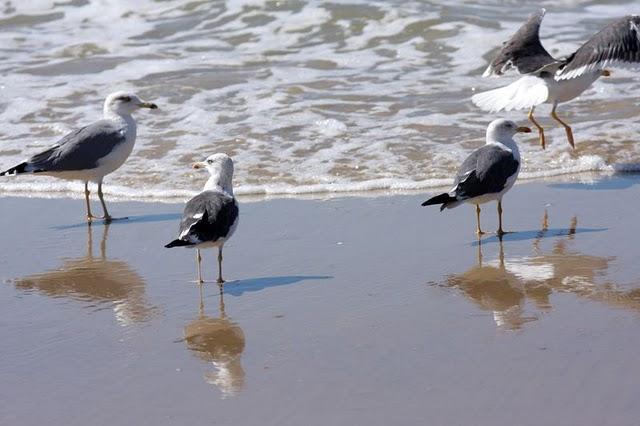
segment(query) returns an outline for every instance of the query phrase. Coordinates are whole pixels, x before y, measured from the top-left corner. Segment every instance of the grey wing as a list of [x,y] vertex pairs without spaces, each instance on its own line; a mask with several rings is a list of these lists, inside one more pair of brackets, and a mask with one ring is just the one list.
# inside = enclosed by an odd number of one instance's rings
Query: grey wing
[[91,169],[97,167],[99,160],[111,153],[119,144],[124,143],[126,139],[123,129],[112,122],[107,120],[101,120],[88,126],[76,130],[66,135],[56,144],[44,152],[35,155],[27,161],[28,170],[35,172],[62,171],[69,171]]
[[555,65],[559,66],[561,62],[553,58],[542,45],[539,38],[539,29],[546,10],[542,8],[540,11],[532,14],[528,19],[508,41],[504,43],[502,48],[488,67],[483,74],[483,78],[494,75],[499,76],[514,68],[519,74],[529,74],[534,73]]
[[180,232],[179,239],[195,244],[206,242],[214,242],[221,238],[227,237],[231,229],[238,218],[239,211],[237,203],[233,197],[223,193],[212,191],[205,191],[192,198],[186,204],[180,226]]
[[509,178],[518,171],[519,163],[513,156],[512,153],[496,146],[485,145],[471,154],[465,161],[459,171],[454,184],[455,197],[460,200],[472,198],[487,194],[498,193],[504,189]]
[[640,16],[627,16],[608,25],[590,39],[566,60],[567,64],[556,74],[556,79],[571,79],[590,71],[601,70],[607,66],[616,66],[630,68],[640,67]]

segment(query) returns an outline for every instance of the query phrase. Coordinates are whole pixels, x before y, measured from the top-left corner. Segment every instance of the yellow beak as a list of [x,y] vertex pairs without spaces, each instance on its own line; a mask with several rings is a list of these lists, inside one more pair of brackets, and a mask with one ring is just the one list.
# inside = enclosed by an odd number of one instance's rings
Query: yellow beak
[[528,127],[524,126],[520,127],[519,127],[515,130],[519,133],[531,133],[532,130]]
[[155,103],[149,102],[141,102],[139,105],[139,107],[144,108],[154,109],[158,109],[158,107]]

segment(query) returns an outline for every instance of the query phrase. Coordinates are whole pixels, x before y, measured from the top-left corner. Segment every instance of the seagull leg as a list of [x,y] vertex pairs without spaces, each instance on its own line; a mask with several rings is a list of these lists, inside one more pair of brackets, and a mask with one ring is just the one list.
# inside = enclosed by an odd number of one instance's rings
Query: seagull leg
[[217,282],[220,286],[221,285],[225,282],[222,277],[222,262],[223,258],[222,253],[222,246],[219,247],[218,256],[218,269],[219,273],[218,275]]
[[103,219],[107,222],[111,222],[112,218],[109,214],[103,197],[102,186],[102,180],[100,180],[98,184],[98,193],[99,199],[101,203],[103,211],[103,215],[102,219]]
[[481,209],[479,204],[477,204],[476,207],[477,226],[477,230],[476,232],[479,236],[484,234],[485,233],[481,230],[480,221],[480,217]]
[[496,234],[500,237],[508,233],[510,233],[505,231],[504,231],[502,227],[502,215],[503,211],[502,207],[501,200],[499,200],[497,205],[499,224],[499,226],[497,231]]
[[92,214],[91,209],[90,202],[89,198],[90,192],[88,188],[88,183],[89,182],[85,181],[85,189],[84,191],[85,199],[87,214],[87,220],[90,224],[95,217]]
[[202,258],[201,256],[200,249],[196,249],[196,260],[197,266],[198,278],[197,280],[198,284],[202,284],[204,281],[202,280],[201,263]]
[[574,139],[572,129],[569,125],[560,119],[557,115],[556,111],[557,103],[554,103],[552,108],[551,113],[552,118],[562,125],[565,129],[568,141],[573,150],[574,149],[575,149]]
[[546,142],[543,128],[535,119],[533,115],[533,114],[535,110],[535,106],[532,106],[530,110],[528,116],[528,118],[534,125],[538,130],[539,134],[539,140],[542,147],[544,150],[546,147]]

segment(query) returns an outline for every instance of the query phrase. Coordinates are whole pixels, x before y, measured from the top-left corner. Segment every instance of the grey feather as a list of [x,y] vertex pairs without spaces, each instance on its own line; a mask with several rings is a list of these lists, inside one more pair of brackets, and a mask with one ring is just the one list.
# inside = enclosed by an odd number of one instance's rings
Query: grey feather
[[126,139],[123,128],[110,120],[100,120],[88,126],[80,128],[68,134],[52,147],[30,158],[26,163],[25,171],[38,172],[75,171],[97,168],[99,160],[111,153],[118,145],[124,143]]
[[504,189],[508,179],[518,170],[519,163],[515,158],[512,153],[495,145],[485,145],[472,153],[463,163],[457,173],[454,183],[454,192],[453,196],[459,200],[469,199],[487,194],[498,193]]
[[185,207],[180,225],[179,233],[180,237],[173,242],[168,244],[167,247],[171,247],[186,244],[180,244],[179,241],[193,245],[206,242],[215,242],[221,238],[225,238],[229,236],[231,230],[239,215],[238,205],[235,199],[227,194],[221,192],[211,191],[204,191],[188,201]]
[[509,40],[503,44],[502,48],[498,53],[485,72],[482,76],[497,75],[501,75],[514,68],[519,74],[530,74],[539,72],[543,70],[548,70],[556,66],[560,66],[563,62],[557,60],[550,55],[542,45],[539,38],[539,29],[545,12],[542,8],[539,12],[532,14],[529,18]]
[[558,76],[559,79],[576,77],[586,71],[603,68],[610,63],[615,63],[619,65],[634,64],[640,65],[640,16],[627,16],[617,21],[612,22],[592,37],[566,60],[568,64],[562,68]]

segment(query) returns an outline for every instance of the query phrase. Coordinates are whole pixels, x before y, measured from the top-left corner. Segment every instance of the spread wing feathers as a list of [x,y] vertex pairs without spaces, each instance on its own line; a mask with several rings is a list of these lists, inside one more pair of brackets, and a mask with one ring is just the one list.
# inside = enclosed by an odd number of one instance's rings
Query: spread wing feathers
[[553,58],[542,45],[539,36],[539,29],[546,10],[542,9],[531,15],[528,19],[510,39],[504,43],[502,48],[483,74],[483,77],[494,76],[500,76],[514,67],[519,74],[529,74],[534,73],[555,64],[559,66],[561,62]]
[[487,194],[497,193],[503,190],[509,177],[518,171],[519,163],[514,157],[511,152],[494,145],[485,145],[472,153],[464,162],[459,171],[454,182],[454,186],[450,194],[458,200],[464,200]]
[[640,16],[634,15],[625,17],[608,25],[595,35],[570,56],[566,60],[567,64],[557,73],[556,78],[560,80],[574,78],[591,71],[600,70],[608,66],[615,66],[625,68],[640,68]]
[[31,157],[18,172],[32,172],[69,171],[97,168],[99,160],[113,151],[115,146],[126,141],[124,133],[118,125],[108,120],[100,120],[90,125],[76,130],[68,134],[52,147]]
[[206,242],[214,242],[221,238],[227,237],[233,225],[238,217],[238,206],[234,198],[222,192],[208,191],[204,191],[188,201],[185,207],[180,225],[179,238],[165,246],[170,247],[185,245],[194,245]]
[[471,98],[473,103],[483,110],[491,112],[517,110],[532,107],[544,103],[548,97],[548,88],[542,79],[535,76],[525,76],[508,85],[497,89],[476,94]]

